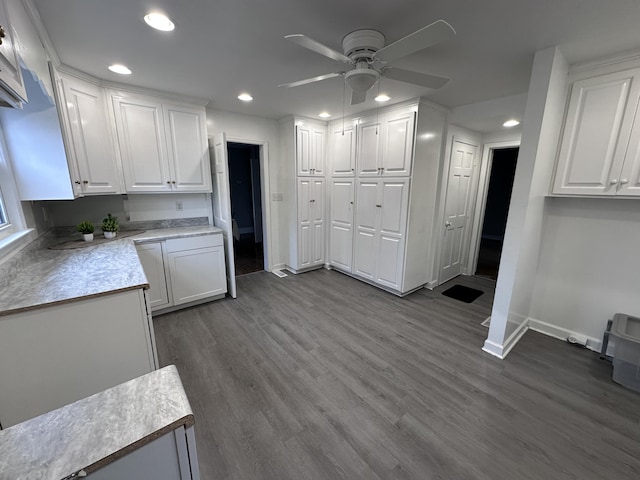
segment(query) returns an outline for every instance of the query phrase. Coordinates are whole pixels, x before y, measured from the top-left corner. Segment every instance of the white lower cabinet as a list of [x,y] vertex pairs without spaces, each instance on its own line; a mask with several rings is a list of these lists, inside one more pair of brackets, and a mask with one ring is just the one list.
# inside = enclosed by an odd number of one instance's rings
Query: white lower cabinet
[[225,257],[222,234],[170,239],[136,245],[139,257],[150,285],[150,303],[153,311],[157,311],[218,297],[227,293]]
[[401,291],[404,254],[404,246],[409,194],[409,178],[357,180],[357,199],[353,273],[375,283],[394,290]]
[[136,246],[138,255],[144,271],[150,286],[148,293],[149,304],[153,310],[166,307],[170,305],[169,289],[167,283],[167,277],[164,258],[164,253],[163,242],[141,244]]
[[181,426],[175,430],[165,434],[113,462],[86,476],[86,478],[93,480],[132,479],[147,480],[199,480],[199,466],[192,461],[197,459],[195,455],[195,439],[192,427],[187,428]]
[[332,179],[330,190],[331,207],[330,208],[330,224],[329,243],[331,247],[329,254],[330,255],[329,262],[331,266],[348,272],[352,272],[353,244],[354,193],[355,179],[351,178]]
[[111,294],[0,316],[0,417],[0,421],[5,428],[71,403],[150,372],[157,368],[157,357],[152,323],[147,311],[145,294],[142,288]]

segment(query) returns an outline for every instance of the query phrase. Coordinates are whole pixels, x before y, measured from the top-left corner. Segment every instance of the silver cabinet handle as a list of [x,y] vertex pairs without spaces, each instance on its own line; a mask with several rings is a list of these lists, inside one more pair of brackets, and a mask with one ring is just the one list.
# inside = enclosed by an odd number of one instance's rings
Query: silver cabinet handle
[[616,179],[611,179],[610,182],[611,185],[614,185],[618,183],[618,180]]
[[624,184],[623,185],[628,183],[628,179],[621,179],[620,182],[620,184]]

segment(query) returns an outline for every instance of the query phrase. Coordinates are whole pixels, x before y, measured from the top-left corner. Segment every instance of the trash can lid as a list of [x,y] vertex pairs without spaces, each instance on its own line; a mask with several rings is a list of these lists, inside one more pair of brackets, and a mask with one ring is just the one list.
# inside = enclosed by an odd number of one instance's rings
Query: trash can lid
[[636,317],[620,313],[614,315],[611,333],[618,337],[634,342],[640,343],[640,317]]

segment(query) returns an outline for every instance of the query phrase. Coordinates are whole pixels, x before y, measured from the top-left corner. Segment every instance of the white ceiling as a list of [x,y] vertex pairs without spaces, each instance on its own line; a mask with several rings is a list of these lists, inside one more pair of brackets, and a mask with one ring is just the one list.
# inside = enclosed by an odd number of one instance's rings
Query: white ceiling
[[[319,0],[34,0],[55,48],[63,63],[101,78],[208,99],[214,108],[274,118],[293,113],[312,117],[325,110],[337,117],[342,116],[342,78],[336,78],[292,89],[278,88],[278,84],[340,70],[340,64],[284,40],[286,34],[303,33],[339,51],[343,36],[356,29],[373,28],[383,32],[390,43],[438,19],[445,19],[459,32],[454,40],[412,55],[395,64],[399,67],[450,77],[449,84],[437,91],[383,79],[381,87],[395,102],[423,95],[437,103],[451,108],[526,92],[534,51],[558,44],[571,64],[640,47],[640,1],[632,0]],[[164,11],[175,21],[176,31],[169,33],[153,31],[141,19],[150,9]],[[110,63],[124,63],[133,70],[133,76],[123,77],[105,70]],[[367,102],[357,107],[346,106],[346,114],[376,108],[370,94]],[[246,105],[235,98],[242,91],[250,92],[255,100]]]

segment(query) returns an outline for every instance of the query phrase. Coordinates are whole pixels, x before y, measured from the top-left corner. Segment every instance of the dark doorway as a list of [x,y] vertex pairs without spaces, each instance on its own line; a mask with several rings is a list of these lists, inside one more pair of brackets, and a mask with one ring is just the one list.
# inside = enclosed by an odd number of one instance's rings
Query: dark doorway
[[264,264],[261,181],[260,174],[260,148],[256,145],[233,143],[227,143],[228,155],[232,224],[234,246],[236,276],[263,270]]
[[519,148],[494,149],[484,216],[476,272],[477,275],[497,280],[498,270],[502,249],[514,179]]

